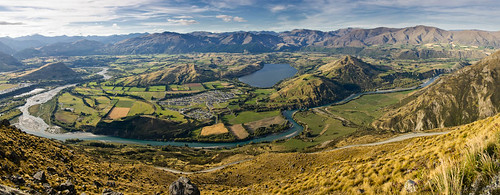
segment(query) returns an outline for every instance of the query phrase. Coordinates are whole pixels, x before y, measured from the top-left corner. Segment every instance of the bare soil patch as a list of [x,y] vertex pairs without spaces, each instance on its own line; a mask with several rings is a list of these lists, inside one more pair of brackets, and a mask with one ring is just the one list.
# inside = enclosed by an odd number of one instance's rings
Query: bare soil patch
[[220,134],[228,133],[229,131],[224,125],[223,123],[219,123],[214,125],[203,127],[200,135],[203,136],[213,135]]
[[242,124],[236,124],[238,125],[229,126],[229,130],[239,139],[244,139],[248,137],[249,135],[249,134],[245,129]]
[[130,108],[116,107],[115,108],[114,107],[110,113],[109,113],[108,117],[112,119],[118,119],[124,117],[126,117],[130,110]]
[[271,117],[247,123],[244,124],[247,128],[253,132],[260,127],[268,127],[273,124],[281,124],[285,122],[285,119],[281,116],[274,116],[276,117]]

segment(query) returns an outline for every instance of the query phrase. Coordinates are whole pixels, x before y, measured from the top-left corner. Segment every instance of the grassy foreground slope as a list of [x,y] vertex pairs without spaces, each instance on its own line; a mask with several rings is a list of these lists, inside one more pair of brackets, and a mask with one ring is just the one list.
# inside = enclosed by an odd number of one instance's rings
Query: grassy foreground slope
[[[105,189],[110,189],[128,194],[139,193],[144,193],[151,194],[168,191],[168,185],[178,178],[172,174],[158,170],[140,163],[130,164],[123,164],[113,163],[103,159],[91,156],[87,153],[77,148],[70,147],[59,142],[33,136],[12,127],[0,126],[0,175],[5,177],[0,178],[0,184],[16,187],[26,191],[30,194],[36,194],[36,192],[49,193],[48,188],[52,189],[54,193],[67,190],[68,186],[66,181],[70,181],[73,187],[69,194],[78,194],[82,192],[93,194],[101,193]],[[35,174],[39,171],[44,171],[46,176],[46,181],[38,182],[33,179]],[[23,182],[12,178],[22,178]]]
[[262,154],[255,159],[214,173],[209,173],[197,176],[196,182],[205,184],[202,190],[208,193],[237,194],[267,194],[271,193],[296,194],[323,194],[327,193],[356,194],[362,192],[370,194],[398,194],[413,189],[404,186],[413,181],[416,193],[443,193],[456,194],[460,191],[465,192],[480,191],[481,187],[475,189],[471,187],[474,182],[477,186],[485,186],[500,169],[499,165],[495,163],[500,155],[500,114],[492,117],[466,125],[441,130],[451,132],[444,135],[416,138],[409,140],[376,146],[351,148],[314,154],[295,153],[277,154]]

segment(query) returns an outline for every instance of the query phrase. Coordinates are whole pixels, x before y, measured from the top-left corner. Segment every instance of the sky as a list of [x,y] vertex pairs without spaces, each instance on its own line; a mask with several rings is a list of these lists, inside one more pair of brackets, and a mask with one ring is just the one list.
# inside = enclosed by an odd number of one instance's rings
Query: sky
[[16,37],[37,34],[48,36],[69,35],[105,35],[149,32],[154,33],[168,31],[185,33],[196,31],[222,32],[237,31],[274,31],[278,32],[296,29],[308,29],[330,31],[348,27],[361,28],[389,27],[400,28],[419,25],[427,25],[449,30],[477,29],[492,31],[500,31],[500,1],[496,0],[355,0],[167,0],[12,0],[0,0],[0,36]]

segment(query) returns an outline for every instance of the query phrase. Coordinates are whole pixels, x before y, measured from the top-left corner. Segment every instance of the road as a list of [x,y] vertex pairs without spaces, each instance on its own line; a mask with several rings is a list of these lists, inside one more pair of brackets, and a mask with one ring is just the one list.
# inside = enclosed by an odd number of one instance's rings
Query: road
[[[398,136],[393,138],[378,142],[363,144],[357,144],[340,147],[311,153],[307,153],[310,154],[315,154],[329,152],[339,150],[356,147],[360,147],[373,146],[385,144],[402,141],[413,138],[440,135],[442,135],[450,132],[448,131],[444,132],[436,132],[422,133],[424,132],[416,133],[409,133]],[[177,174],[183,174],[190,175],[188,174],[207,173],[217,171],[232,165],[234,165],[253,160],[252,158],[234,162],[219,166],[208,169],[192,172],[187,172],[173,169],[164,167],[155,167],[158,169]]]

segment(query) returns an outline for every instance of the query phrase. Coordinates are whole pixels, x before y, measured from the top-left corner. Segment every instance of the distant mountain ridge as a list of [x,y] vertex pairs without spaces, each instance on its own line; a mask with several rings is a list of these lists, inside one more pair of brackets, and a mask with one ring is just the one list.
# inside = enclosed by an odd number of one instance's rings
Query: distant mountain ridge
[[421,26],[404,28],[387,28],[383,27],[371,29],[365,29],[349,28],[326,32],[313,30],[301,29],[283,32],[277,34],[269,33],[236,32],[228,33],[219,33],[197,32],[184,34],[169,32],[152,34],[122,41],[107,48],[107,52],[119,54],[162,53],[209,52],[240,52],[244,51],[255,52],[284,51],[295,51],[305,47],[323,47],[330,48],[353,47],[364,47],[378,45],[393,44],[391,45],[438,43],[478,46],[500,47],[500,32],[493,32],[473,30],[457,31],[447,31],[435,27]]
[[[500,48],[500,31],[494,32],[476,30],[448,31],[434,27],[420,26],[401,28],[390,28],[382,27],[370,29],[350,28],[327,32],[307,29],[299,29],[277,33],[268,31],[244,31],[217,33],[199,31],[190,33],[167,32],[150,34],[137,34],[106,36],[80,36],[70,37],[66,36],[52,37],[46,37],[38,35],[16,38],[0,37],[0,42],[18,52],[14,55],[21,60],[28,57],[47,56],[110,54],[128,55],[133,54],[169,54],[199,52],[219,52],[242,53],[246,52],[255,53],[282,51],[308,51],[315,48],[364,48],[372,46],[389,45],[422,45],[430,43],[435,44],[461,45]],[[408,53],[402,53],[402,58],[427,57],[440,57],[444,56],[457,57],[469,56],[476,57],[484,57],[484,54],[470,51],[463,52],[453,51],[416,51]],[[84,52],[67,52],[70,51],[79,51],[79,44],[83,40],[95,43]],[[12,53],[9,49],[0,45],[0,49],[3,48]]]
[[16,70],[21,68],[22,64],[20,62],[10,55],[5,53],[0,52],[0,71],[11,71]]

